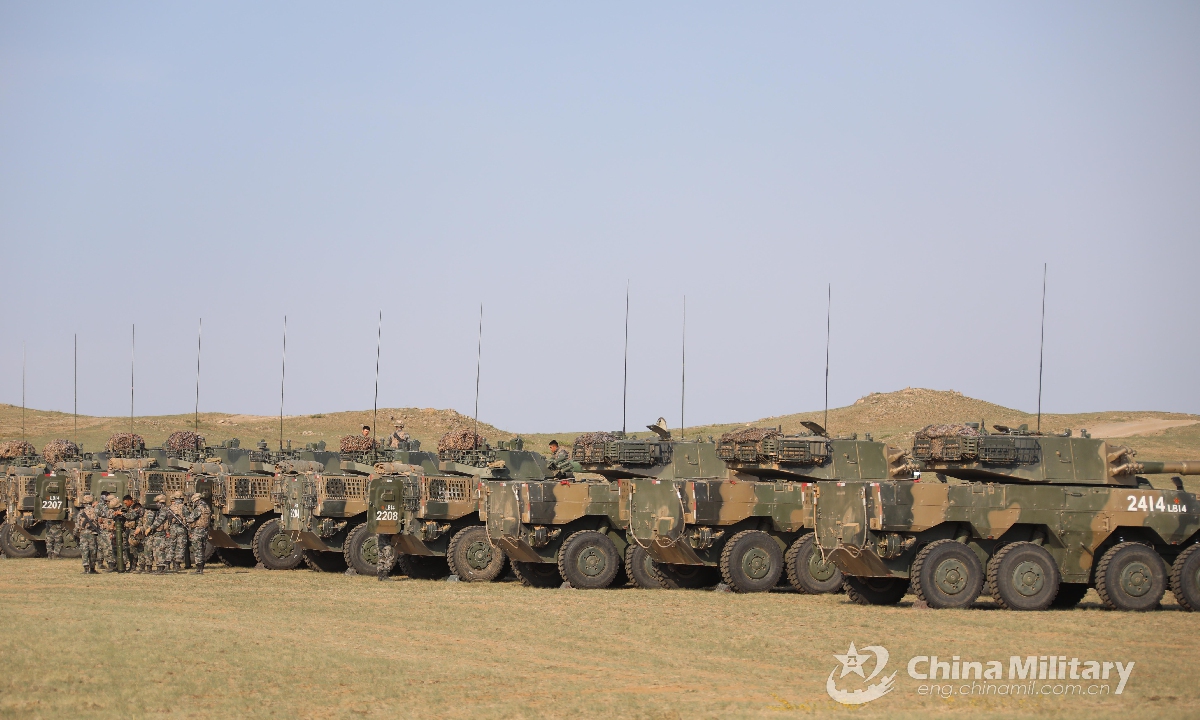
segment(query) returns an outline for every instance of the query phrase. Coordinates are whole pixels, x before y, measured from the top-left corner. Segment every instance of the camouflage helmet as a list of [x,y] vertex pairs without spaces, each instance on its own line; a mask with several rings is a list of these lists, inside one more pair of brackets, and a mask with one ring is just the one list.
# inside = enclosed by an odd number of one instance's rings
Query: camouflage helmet
[[121,502],[115,495],[110,495],[107,500],[107,505],[111,508],[115,508],[120,506]]
[[82,495],[81,501],[85,502],[94,502],[94,496],[89,492]]
[[199,493],[195,493],[191,496],[190,500],[191,502],[195,502],[201,500],[203,496]]
[[167,498],[164,494],[159,494],[155,496],[154,501],[160,503],[166,502]]
[[182,491],[176,490],[171,495],[171,500],[183,500],[183,495]]

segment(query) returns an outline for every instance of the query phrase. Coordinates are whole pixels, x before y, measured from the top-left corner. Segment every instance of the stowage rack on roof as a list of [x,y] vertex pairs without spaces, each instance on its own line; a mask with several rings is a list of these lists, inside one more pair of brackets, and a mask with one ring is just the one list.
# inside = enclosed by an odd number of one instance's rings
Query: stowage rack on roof
[[347,435],[340,438],[340,452],[345,453],[353,453],[368,452],[374,449],[374,440],[370,437],[359,435]]
[[171,433],[166,441],[167,449],[178,452],[203,450],[206,445],[206,441],[204,437],[193,431],[182,430]]
[[717,455],[726,462],[749,463],[786,463],[808,465],[819,465],[827,461],[830,455],[828,439],[809,435],[791,436],[784,435],[780,429],[749,427],[726,433],[719,438],[717,445]]
[[12,459],[25,456],[31,456],[36,454],[36,449],[32,444],[25,441],[8,441],[0,445],[0,459]]
[[145,449],[145,445],[143,437],[135,433],[116,433],[110,437],[105,446],[105,450],[109,452],[121,453],[125,452],[140,451]]
[[54,464],[79,455],[79,448],[74,442],[64,439],[55,439],[45,445],[43,449],[43,455],[48,463]]
[[437,447],[439,453],[470,450],[486,446],[488,442],[486,438],[468,429],[447,432],[439,439]]

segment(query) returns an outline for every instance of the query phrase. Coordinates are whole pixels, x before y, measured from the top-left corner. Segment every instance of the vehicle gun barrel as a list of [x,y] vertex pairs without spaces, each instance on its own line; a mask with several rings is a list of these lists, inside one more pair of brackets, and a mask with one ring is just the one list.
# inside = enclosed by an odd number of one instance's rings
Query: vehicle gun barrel
[[1193,460],[1185,461],[1147,461],[1132,463],[1137,469],[1133,471],[1139,474],[1165,474],[1169,473],[1181,475],[1200,475],[1200,461]]

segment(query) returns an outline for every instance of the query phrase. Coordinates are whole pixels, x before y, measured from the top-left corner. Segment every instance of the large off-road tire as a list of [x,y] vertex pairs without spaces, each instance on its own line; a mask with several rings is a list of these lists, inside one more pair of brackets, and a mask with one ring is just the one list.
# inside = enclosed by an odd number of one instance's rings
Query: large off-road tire
[[817,551],[814,533],[808,533],[792,543],[784,557],[784,563],[787,578],[792,587],[809,594],[821,594],[837,592],[844,585],[844,576],[834,563],[822,560],[821,553]]
[[1112,610],[1145,611],[1154,609],[1159,605],[1167,585],[1165,565],[1153,548],[1137,542],[1124,542],[1114,546],[1102,556],[1095,572],[1096,589],[1102,601]]
[[654,569],[654,563],[649,553],[635,542],[630,542],[626,549],[623,567],[635,586],[644,589],[663,589],[663,585]]
[[216,556],[226,567],[253,567],[257,561],[252,551],[250,550],[238,548],[219,548],[216,552]]
[[376,575],[378,570],[378,551],[376,534],[368,532],[366,523],[362,523],[354,528],[347,536],[343,549],[344,560],[347,566],[353,568],[358,575],[369,576]]
[[1077,606],[1087,593],[1089,589],[1088,585],[1084,583],[1060,583],[1057,594],[1054,599],[1050,604],[1050,609],[1071,609]]
[[611,539],[605,534],[592,530],[583,530],[570,535],[560,548],[557,565],[560,575],[576,589],[598,589],[605,588],[612,584],[620,568],[621,562],[620,554]]
[[563,580],[556,563],[536,563],[516,561],[512,561],[511,565],[514,574],[522,584],[529,587],[546,588],[561,587]]
[[81,558],[81,552],[77,540],[72,532],[64,532],[63,546],[60,552],[60,558],[77,559]]
[[471,525],[460,530],[451,538],[447,552],[447,559],[451,572],[464,582],[489,582],[498,580],[504,574],[507,557],[503,550],[492,545],[488,538],[487,529],[481,525]]
[[445,557],[437,556],[417,556],[402,554],[397,557],[396,563],[404,574],[413,579],[430,580],[439,580],[450,576],[450,570]]
[[1035,611],[1048,609],[1058,593],[1061,576],[1053,557],[1042,546],[1029,542],[1017,542],[1003,546],[992,558],[988,565],[987,579],[994,601],[1003,608],[1012,610]]
[[967,608],[977,600],[982,591],[985,575],[982,564],[973,550],[963,543],[950,539],[943,539],[928,544],[917,553],[911,569],[911,582],[913,593],[932,609]]
[[1188,611],[1200,610],[1200,545],[1194,545],[1181,552],[1171,567],[1170,588],[1180,607]]
[[302,547],[292,541],[288,535],[280,531],[280,524],[278,519],[272,519],[262,524],[255,533],[252,548],[256,560],[269,570],[288,570],[296,568],[302,561]]
[[661,563],[654,563],[654,570],[662,587],[666,589],[694,589],[710,587],[718,584],[721,579],[720,571],[717,567],[698,565],[692,565]]
[[36,544],[19,531],[10,523],[0,524],[0,547],[3,551],[4,555],[10,558],[30,558],[38,556],[38,550]]
[[304,549],[302,555],[303,561],[309,569],[320,572],[344,572],[347,567],[343,554],[339,552],[327,552]]
[[744,530],[732,536],[726,543],[722,551],[719,565],[722,577],[727,585],[735,592],[743,593],[762,592],[772,589],[778,582],[783,569],[783,554],[777,542],[767,533],[757,530]]
[[853,603],[861,605],[895,605],[909,592],[909,582],[903,578],[880,577],[858,577],[846,575],[844,587],[848,599]]

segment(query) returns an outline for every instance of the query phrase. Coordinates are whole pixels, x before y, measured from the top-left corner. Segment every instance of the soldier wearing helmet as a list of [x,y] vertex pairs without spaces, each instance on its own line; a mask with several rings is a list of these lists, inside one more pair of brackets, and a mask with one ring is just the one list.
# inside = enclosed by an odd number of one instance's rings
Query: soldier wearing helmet
[[167,496],[160,494],[155,497],[154,506],[147,510],[147,519],[144,525],[145,529],[147,551],[150,555],[154,574],[163,574],[167,563],[166,552],[166,528],[169,511],[166,506]]
[[95,504],[101,530],[97,538],[99,553],[109,573],[117,570],[114,548],[115,522],[115,511],[119,504],[117,498],[105,492],[102,496],[102,501]]
[[166,554],[165,558],[169,571],[182,572],[185,566],[188,539],[188,522],[187,517],[188,511],[181,491],[174,491],[171,496],[171,504],[165,509],[166,517],[165,525],[166,531]]
[[207,552],[207,543],[212,512],[210,507],[200,493],[193,493],[187,515],[191,557],[194,565],[196,574],[203,574],[205,559]]
[[85,493],[81,498],[81,504],[75,511],[73,519],[74,528],[80,550],[84,574],[96,574],[95,566],[99,559],[98,537],[101,532],[101,528],[99,522],[100,518],[96,510],[94,498],[91,493]]
[[123,526],[127,567],[128,571],[142,572],[141,556],[143,551],[143,542],[138,530],[146,510],[128,494],[122,498],[122,506],[121,510]]

